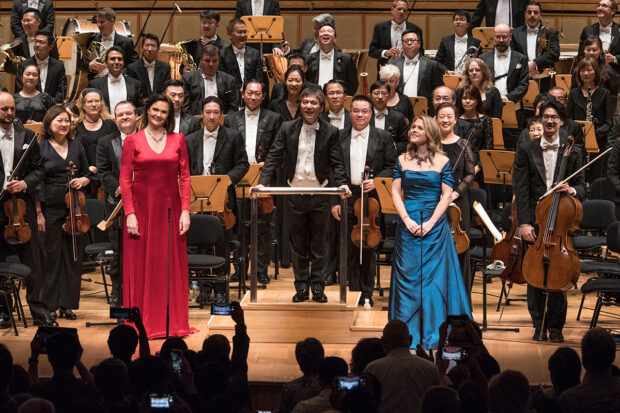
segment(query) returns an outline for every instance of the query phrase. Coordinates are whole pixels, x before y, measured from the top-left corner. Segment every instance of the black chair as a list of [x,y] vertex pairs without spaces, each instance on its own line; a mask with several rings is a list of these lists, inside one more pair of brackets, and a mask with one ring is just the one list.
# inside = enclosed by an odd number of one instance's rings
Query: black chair
[[[198,214],[190,216],[190,227],[186,235],[187,244],[189,249],[188,260],[189,279],[190,283],[196,282],[200,285],[222,283],[226,284],[226,295],[227,301],[229,294],[229,284],[230,278],[227,273],[219,274],[212,273],[214,269],[222,267],[226,262],[226,258],[221,256],[215,255],[215,247],[223,243],[223,228],[220,219],[214,216]],[[200,309],[204,306],[204,301],[198,300]],[[209,251],[213,253],[206,253]]]
[[615,204],[611,201],[600,199],[588,200],[583,202],[583,217],[579,225],[581,233],[586,235],[579,235],[574,237],[574,247],[579,253],[581,258],[593,257],[600,256],[601,247],[606,243],[605,233],[610,224],[615,221]]
[[590,186],[588,199],[593,200],[597,199],[601,199],[610,201],[614,202],[615,189],[613,185],[609,181],[606,177],[602,177],[595,180]]
[[[97,224],[105,218],[104,213],[104,201],[97,199],[86,199],[84,207],[84,211],[89,217],[90,222],[89,243],[84,248],[85,258],[84,256],[85,266],[90,262],[94,262],[100,269],[102,278],[102,282],[94,282],[103,285],[107,303],[110,304],[110,299],[106,274],[106,267],[108,267],[113,257],[112,246],[110,242],[95,242],[108,236],[105,233],[97,228]],[[93,282],[92,279],[83,279],[86,281]]]
[[19,336],[17,326],[13,311],[17,312],[18,319],[23,321],[24,328],[28,327],[21,300],[20,295],[20,290],[24,280],[30,275],[31,270],[27,265],[16,263],[6,263],[0,263],[0,298],[8,310],[12,325],[16,336]]
[[616,253],[620,253],[620,221],[615,221],[608,227],[606,236],[607,246],[607,252],[601,261],[584,260],[580,261],[581,267],[581,273],[590,274],[594,273],[596,276],[588,280],[582,287],[583,294],[580,307],[577,316],[578,321],[581,315],[586,294],[594,292],[598,294],[597,304],[594,311],[592,324],[595,325],[599,315],[601,306],[613,302],[618,302],[618,298],[614,293],[614,288],[620,289],[620,260],[609,255],[610,252]]

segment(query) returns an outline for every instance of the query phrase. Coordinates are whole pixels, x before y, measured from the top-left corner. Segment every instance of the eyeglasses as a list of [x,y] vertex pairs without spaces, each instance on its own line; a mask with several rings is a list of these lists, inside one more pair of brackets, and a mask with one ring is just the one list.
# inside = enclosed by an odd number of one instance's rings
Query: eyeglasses
[[560,117],[557,115],[543,115],[542,118],[543,120],[547,120],[556,121],[560,120]]
[[375,97],[384,96],[388,96],[388,92],[386,91],[374,91],[370,94]]
[[404,39],[403,38],[402,43],[411,44],[417,43],[421,41],[417,39]]

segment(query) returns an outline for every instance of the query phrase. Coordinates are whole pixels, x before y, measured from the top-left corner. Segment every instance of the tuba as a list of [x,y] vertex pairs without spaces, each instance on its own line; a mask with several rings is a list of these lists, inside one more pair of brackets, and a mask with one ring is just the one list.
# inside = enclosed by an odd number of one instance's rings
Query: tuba
[[466,51],[455,66],[455,72],[459,75],[464,75],[467,62],[472,58],[477,56],[479,50],[481,46],[476,47],[472,45]]
[[197,66],[191,53],[187,49],[187,45],[194,40],[190,40],[186,41],[183,41],[175,43],[174,46],[178,49],[181,54],[182,65],[184,69],[189,71],[193,71],[197,70]]
[[17,64],[25,60],[25,58],[21,56],[17,55],[14,49],[23,42],[21,38],[18,38],[8,43],[0,46],[0,54],[5,56],[7,61],[13,64]]

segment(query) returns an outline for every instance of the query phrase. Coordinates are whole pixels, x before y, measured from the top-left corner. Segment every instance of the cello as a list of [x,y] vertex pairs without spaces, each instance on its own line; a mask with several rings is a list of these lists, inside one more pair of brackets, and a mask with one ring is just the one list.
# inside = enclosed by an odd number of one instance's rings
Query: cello
[[502,261],[506,267],[504,271],[500,274],[500,278],[509,282],[509,289],[513,283],[521,284],[525,284],[526,280],[524,279],[522,270],[523,252],[523,242],[518,221],[516,207],[516,203],[513,199],[512,205],[511,216],[512,224],[510,230],[506,233],[505,237],[494,246],[490,255],[490,263],[498,260]]
[[62,226],[64,231],[71,235],[72,241],[73,258],[76,263],[79,259],[78,255],[77,236],[84,233],[88,233],[90,229],[90,221],[88,216],[83,210],[85,202],[85,196],[83,192],[73,188],[69,183],[75,178],[77,167],[71,160],[67,168],[68,191],[65,195],[65,203],[68,213]]
[[359,199],[355,201],[354,208],[354,213],[357,219],[357,223],[354,226],[351,232],[351,237],[352,243],[360,248],[360,265],[362,262],[362,249],[365,247],[374,248],[381,242],[381,234],[379,226],[375,223],[379,213],[379,204],[377,200],[368,196],[364,191],[363,186],[365,180],[371,179],[371,172],[369,166],[365,166],[362,176],[361,187],[361,195]]

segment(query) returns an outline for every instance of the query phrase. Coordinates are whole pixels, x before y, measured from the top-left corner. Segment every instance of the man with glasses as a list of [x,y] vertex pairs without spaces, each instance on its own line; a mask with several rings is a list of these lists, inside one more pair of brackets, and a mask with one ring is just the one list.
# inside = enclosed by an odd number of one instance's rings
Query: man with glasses
[[616,0],[600,0],[597,6],[597,14],[598,22],[588,26],[584,27],[580,36],[580,40],[578,52],[577,61],[584,57],[584,41],[590,36],[599,37],[602,43],[606,62],[611,65],[617,72],[620,68],[618,61],[620,57],[620,37],[619,35],[620,25],[612,20],[617,12],[617,4]]
[[[516,155],[514,166],[513,183],[518,220],[523,238],[527,243],[534,243],[542,228],[535,229],[536,222],[535,213],[539,198],[557,183],[555,173],[562,158],[562,153],[568,140],[560,135],[560,128],[564,121],[564,108],[558,101],[551,100],[540,107],[543,126],[543,137],[527,141],[520,145]],[[549,292],[547,310],[543,328],[543,317],[547,292],[529,285],[527,291],[528,309],[530,313],[535,331],[533,338],[536,341],[546,341],[548,330],[550,342],[563,343],[562,330],[565,322],[567,305],[566,292]],[[585,198],[585,180],[583,170],[568,182],[559,186],[555,191],[575,196],[581,200]],[[582,166],[582,153],[575,147],[567,159],[565,176],[569,176]]]
[[332,79],[324,85],[323,90],[325,94],[329,109],[321,114],[320,118],[341,130],[344,129],[350,128],[351,122],[350,112],[344,107],[345,98],[346,96],[343,81]]
[[437,87],[443,84],[443,75],[446,71],[445,67],[437,61],[427,58],[420,53],[421,41],[418,33],[413,30],[407,30],[402,35],[402,39],[403,55],[392,62],[401,72],[399,87],[400,91],[408,97],[422,96],[427,98],[427,102],[430,110],[431,106],[431,99],[432,91]]
[[435,60],[439,62],[454,74],[458,74],[454,70],[461,69],[457,66],[461,61],[465,62],[467,58],[462,58],[468,53],[473,52],[473,49],[476,49],[476,53],[470,53],[477,57],[481,41],[468,34],[470,26],[470,22],[471,18],[469,12],[465,10],[456,10],[453,15],[452,21],[454,26],[454,35],[442,37]]
[[[442,103],[448,102],[455,106],[456,106],[456,92],[452,89],[446,86],[439,86],[433,90],[432,97],[432,101],[433,113],[435,113],[438,106]],[[465,120],[457,116],[457,121],[454,129],[454,133],[460,137],[466,139],[470,130],[471,130],[472,124]]]
[[236,80],[241,91],[245,82],[255,78],[265,84],[268,84],[268,79],[263,69],[262,61],[259,50],[247,47],[247,36],[248,32],[245,22],[240,19],[237,18],[230,20],[227,26],[227,32],[230,38],[231,43],[220,50],[220,70],[233,76]]
[[396,150],[396,154],[405,153],[408,142],[408,128],[406,118],[399,112],[387,107],[388,97],[390,90],[390,86],[385,82],[381,81],[377,81],[370,86],[371,99],[373,104],[373,111],[370,122],[371,126],[389,132],[392,137]]
[[378,199],[373,178],[363,179],[363,174],[365,167],[369,167],[374,177],[391,177],[396,157],[395,148],[390,134],[370,125],[373,109],[372,101],[368,97],[359,95],[352,98],[351,109],[351,126],[340,131],[340,147],[344,161],[348,184],[351,189],[353,195],[347,203],[347,211],[342,211],[338,199],[334,197],[332,201],[331,213],[336,220],[340,221],[342,214],[347,213],[348,280],[350,291],[362,291],[358,305],[373,305],[372,294],[374,284],[375,264],[375,249],[362,245],[362,260],[360,264],[360,246],[353,244],[350,234],[355,223],[354,208],[355,201],[361,197],[362,191],[367,196]]

